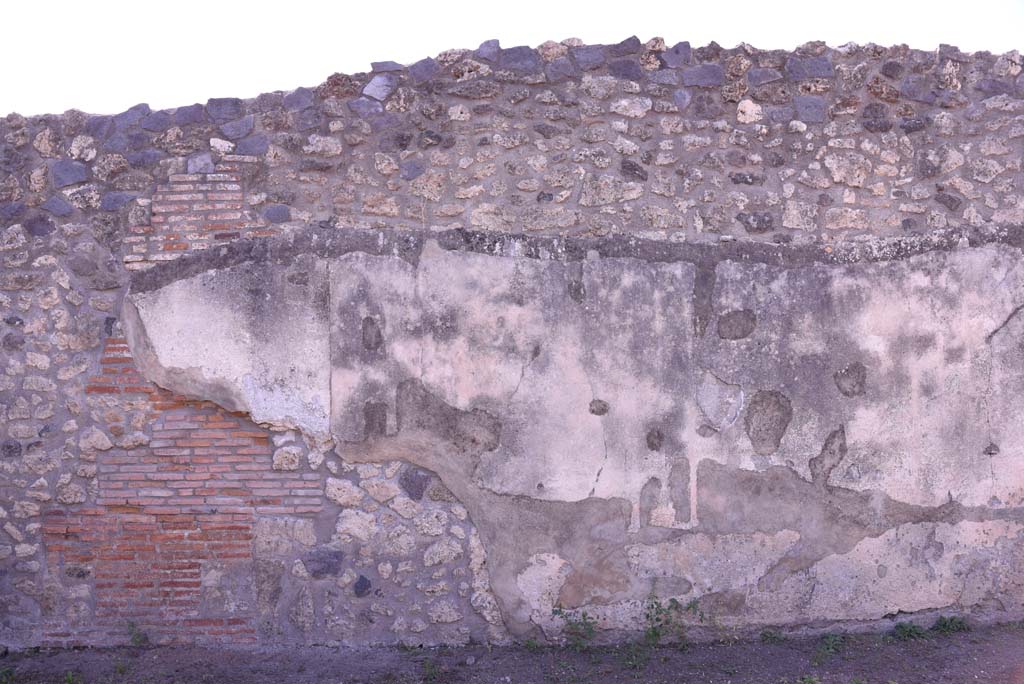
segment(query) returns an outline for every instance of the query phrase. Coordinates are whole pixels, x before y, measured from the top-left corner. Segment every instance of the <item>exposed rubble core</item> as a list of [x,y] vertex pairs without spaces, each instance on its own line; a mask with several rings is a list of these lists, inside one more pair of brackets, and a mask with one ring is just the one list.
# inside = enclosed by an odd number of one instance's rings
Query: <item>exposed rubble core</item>
[[605,639],[628,638],[643,628],[648,602],[677,600],[729,630],[874,625],[900,613],[951,611],[990,621],[1024,618],[1024,194],[1024,77],[1020,55],[811,43],[788,52],[630,40],[592,47],[574,41],[505,49],[493,41],[412,64],[374,63],[370,74],[334,75],[318,87],[156,111],[143,104],[117,115],[6,116],[0,127],[0,643],[13,646],[169,642],[248,644],[452,644],[560,637],[567,618],[587,610]]

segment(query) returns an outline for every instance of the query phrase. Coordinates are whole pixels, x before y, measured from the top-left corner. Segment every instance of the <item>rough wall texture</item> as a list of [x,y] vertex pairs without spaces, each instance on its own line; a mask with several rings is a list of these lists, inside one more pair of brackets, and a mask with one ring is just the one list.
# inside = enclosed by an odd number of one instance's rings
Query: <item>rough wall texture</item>
[[612,639],[642,628],[650,601],[690,603],[719,629],[876,624],[898,613],[958,612],[991,621],[1024,617],[1024,195],[1024,80],[1020,55],[808,44],[791,53],[630,40],[609,47],[566,43],[505,49],[492,42],[412,64],[376,63],[371,74],[335,75],[318,87],[155,112],[143,104],[117,116],[9,116],[0,122],[0,301],[4,368],[0,378],[0,644],[119,644],[145,633],[151,640],[241,644],[324,643],[457,643],[559,635],[565,623],[552,610],[588,611]]

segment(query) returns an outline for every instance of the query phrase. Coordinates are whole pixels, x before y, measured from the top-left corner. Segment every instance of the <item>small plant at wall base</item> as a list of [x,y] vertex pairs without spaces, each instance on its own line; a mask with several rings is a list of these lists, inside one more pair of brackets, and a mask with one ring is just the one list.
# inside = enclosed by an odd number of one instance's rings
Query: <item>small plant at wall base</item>
[[955,616],[940,616],[932,626],[931,631],[944,635],[952,634],[952,633],[969,631],[969,627],[965,620],[961,617]]
[[577,652],[582,652],[587,650],[596,633],[596,621],[585,611],[581,611],[578,617],[557,606],[553,611],[553,615],[560,618],[564,621],[563,632],[570,647]]
[[143,647],[149,645],[149,639],[147,634],[138,628],[138,626],[133,622],[128,622],[128,629],[130,644],[134,647]]
[[[657,646],[665,637],[675,637],[681,647],[685,647],[686,641],[686,628],[680,619],[685,609],[692,613],[697,614],[696,601],[691,601],[686,608],[677,599],[672,598],[665,604],[651,596],[645,606],[645,628],[643,636],[643,643],[650,647]],[[700,618],[703,622],[703,614],[701,613]]]
[[908,641],[929,638],[927,633],[921,626],[908,622],[901,622],[896,624],[891,633],[891,637],[898,641]]
[[844,645],[845,637],[841,634],[827,634],[822,637],[812,661],[816,664],[821,664],[828,661],[834,656],[840,653]]

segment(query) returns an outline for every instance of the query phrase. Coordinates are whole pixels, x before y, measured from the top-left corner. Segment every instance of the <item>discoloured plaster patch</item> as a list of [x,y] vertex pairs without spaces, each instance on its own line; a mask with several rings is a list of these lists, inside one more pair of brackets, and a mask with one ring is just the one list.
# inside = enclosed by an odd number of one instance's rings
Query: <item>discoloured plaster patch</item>
[[[353,464],[403,460],[437,474],[480,529],[493,589],[506,624],[515,635],[551,629],[550,607],[601,607],[607,628],[634,625],[646,596],[703,597],[736,624],[767,623],[777,600],[803,590],[793,621],[844,618],[805,597],[831,591],[814,569],[908,525],[1018,524],[1021,486],[1016,470],[1001,478],[996,506],[989,460],[1010,457],[1019,411],[1012,393],[992,391],[993,373],[1015,388],[1024,370],[1010,343],[1015,302],[1024,299],[1024,278],[1006,252],[987,247],[851,265],[716,262],[697,267],[688,261],[583,254],[580,261],[543,258],[541,253],[491,255],[427,243],[413,253],[389,255],[358,250],[318,256],[315,270],[329,284],[324,315],[300,317],[329,348],[329,382],[316,391],[331,411],[330,433],[340,458]],[[205,364],[201,374],[176,370],[173,352],[185,339],[150,341],[144,368],[180,392],[203,393],[224,384],[229,401],[243,402],[245,369],[234,356]],[[130,296],[139,312],[132,339],[175,337],[168,325],[196,278],[234,303],[235,281],[200,275]],[[974,415],[980,418],[952,441],[941,432],[924,440],[896,423],[926,427]],[[745,311],[743,330],[708,335],[700,321],[710,311]],[[276,258],[258,258],[243,267],[270,272],[259,282],[278,283],[287,266]],[[880,594],[859,614],[882,615],[895,594]],[[282,382],[284,405],[308,389]],[[989,455],[981,450],[995,438],[1009,446]],[[212,326],[207,339],[240,334]],[[261,419],[291,425],[294,415]],[[235,356],[245,359],[245,345],[234,341]],[[319,430],[318,416],[301,429]],[[887,562],[887,578],[900,571]]]

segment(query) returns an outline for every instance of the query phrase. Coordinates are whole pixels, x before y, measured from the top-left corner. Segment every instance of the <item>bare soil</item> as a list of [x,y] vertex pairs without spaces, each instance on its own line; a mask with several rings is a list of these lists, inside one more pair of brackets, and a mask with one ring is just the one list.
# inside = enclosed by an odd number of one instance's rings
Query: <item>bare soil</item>
[[395,649],[355,650],[301,647],[278,652],[252,652],[194,647],[122,648],[26,651],[0,658],[0,684],[111,684],[134,683],[161,684],[297,684],[301,683],[354,684],[537,684],[638,682],[684,684],[884,684],[949,683],[1024,684],[1024,625],[1012,624],[942,635],[930,632],[899,640],[891,634],[777,640],[769,633],[767,641],[734,641],[678,647],[633,645],[613,647],[559,648],[522,646],[490,649],[480,646],[451,649]]

